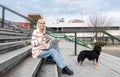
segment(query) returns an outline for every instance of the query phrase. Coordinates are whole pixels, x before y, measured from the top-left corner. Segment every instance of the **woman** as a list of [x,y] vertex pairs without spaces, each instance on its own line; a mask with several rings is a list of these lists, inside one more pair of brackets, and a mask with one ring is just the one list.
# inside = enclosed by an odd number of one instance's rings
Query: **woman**
[[33,31],[31,43],[32,45],[32,57],[35,58],[46,58],[50,56],[53,58],[53,59],[57,64],[60,69],[62,69],[62,73],[69,75],[73,75],[73,71],[70,70],[64,63],[60,55],[57,50],[58,49],[53,48],[49,48],[49,44],[46,43],[48,37],[46,33],[45,35],[45,29],[46,29],[45,25],[45,21],[43,19],[39,19],[37,23],[37,29]]

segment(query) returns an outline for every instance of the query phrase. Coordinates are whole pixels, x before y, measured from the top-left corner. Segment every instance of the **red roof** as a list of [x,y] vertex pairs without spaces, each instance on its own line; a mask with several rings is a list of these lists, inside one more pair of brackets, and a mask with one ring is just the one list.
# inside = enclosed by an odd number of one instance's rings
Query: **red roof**
[[72,19],[74,20],[70,20],[69,22],[76,23],[84,23],[85,21],[78,19]]

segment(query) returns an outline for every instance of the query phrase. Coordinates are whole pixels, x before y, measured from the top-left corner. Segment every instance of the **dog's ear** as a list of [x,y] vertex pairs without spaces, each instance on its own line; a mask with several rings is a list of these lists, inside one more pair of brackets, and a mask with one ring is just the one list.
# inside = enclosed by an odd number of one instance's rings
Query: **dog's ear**
[[99,48],[99,46],[97,45],[95,45],[94,48]]
[[95,45],[93,49],[94,50],[98,50],[99,48],[99,51],[102,51],[102,49],[100,45]]
[[97,48],[101,48],[101,46],[100,45],[96,45],[93,47]]
[[98,45],[93,46],[96,48],[97,46]]

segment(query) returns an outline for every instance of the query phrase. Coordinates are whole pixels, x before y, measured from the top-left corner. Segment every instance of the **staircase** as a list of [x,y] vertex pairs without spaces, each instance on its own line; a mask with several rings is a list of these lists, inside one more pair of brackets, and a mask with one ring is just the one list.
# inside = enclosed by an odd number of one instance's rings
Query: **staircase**
[[[63,38],[69,41],[75,42],[75,37],[73,37],[66,35],[63,33],[55,33],[51,31],[46,31],[47,34],[53,37],[58,38]],[[86,43],[84,43],[82,42],[77,40],[76,43],[85,47],[90,48],[92,47],[88,44]]]
[[[47,76],[52,77],[57,77],[58,75],[57,66],[56,64],[48,63],[44,62],[46,61],[45,59],[37,58],[35,59],[31,57],[31,47],[30,43],[32,32],[32,30],[19,28],[17,28],[21,30],[18,30],[14,28],[0,28],[0,77],[49,77]],[[48,69],[51,69],[55,71],[51,71]]]

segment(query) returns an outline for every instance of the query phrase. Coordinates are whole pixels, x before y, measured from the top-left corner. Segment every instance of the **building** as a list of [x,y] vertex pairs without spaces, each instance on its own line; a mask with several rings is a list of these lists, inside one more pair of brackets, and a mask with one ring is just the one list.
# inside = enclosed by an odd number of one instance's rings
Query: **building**
[[[28,14],[27,17],[30,18],[36,22],[39,20],[37,19],[44,18],[38,13],[34,13],[32,14]],[[33,27],[30,26],[31,25],[31,22],[29,22],[30,24],[29,24],[29,28],[36,28],[36,25],[33,25]]]
[[29,22],[14,22],[16,25],[21,26],[27,28],[29,28]]
[[74,19],[69,21],[71,23],[84,23],[85,21],[78,19]]
[[[19,26],[25,27],[26,28],[30,28],[28,29],[32,28],[31,26],[31,22],[30,22],[26,20],[27,21],[23,21],[19,22],[20,21],[14,22],[14,23]],[[28,14],[27,17],[35,21],[36,23],[38,19],[42,18],[42,16],[41,15],[36,13],[37,14],[33,13],[35,14]],[[34,28],[35,28],[35,24],[33,27]]]

